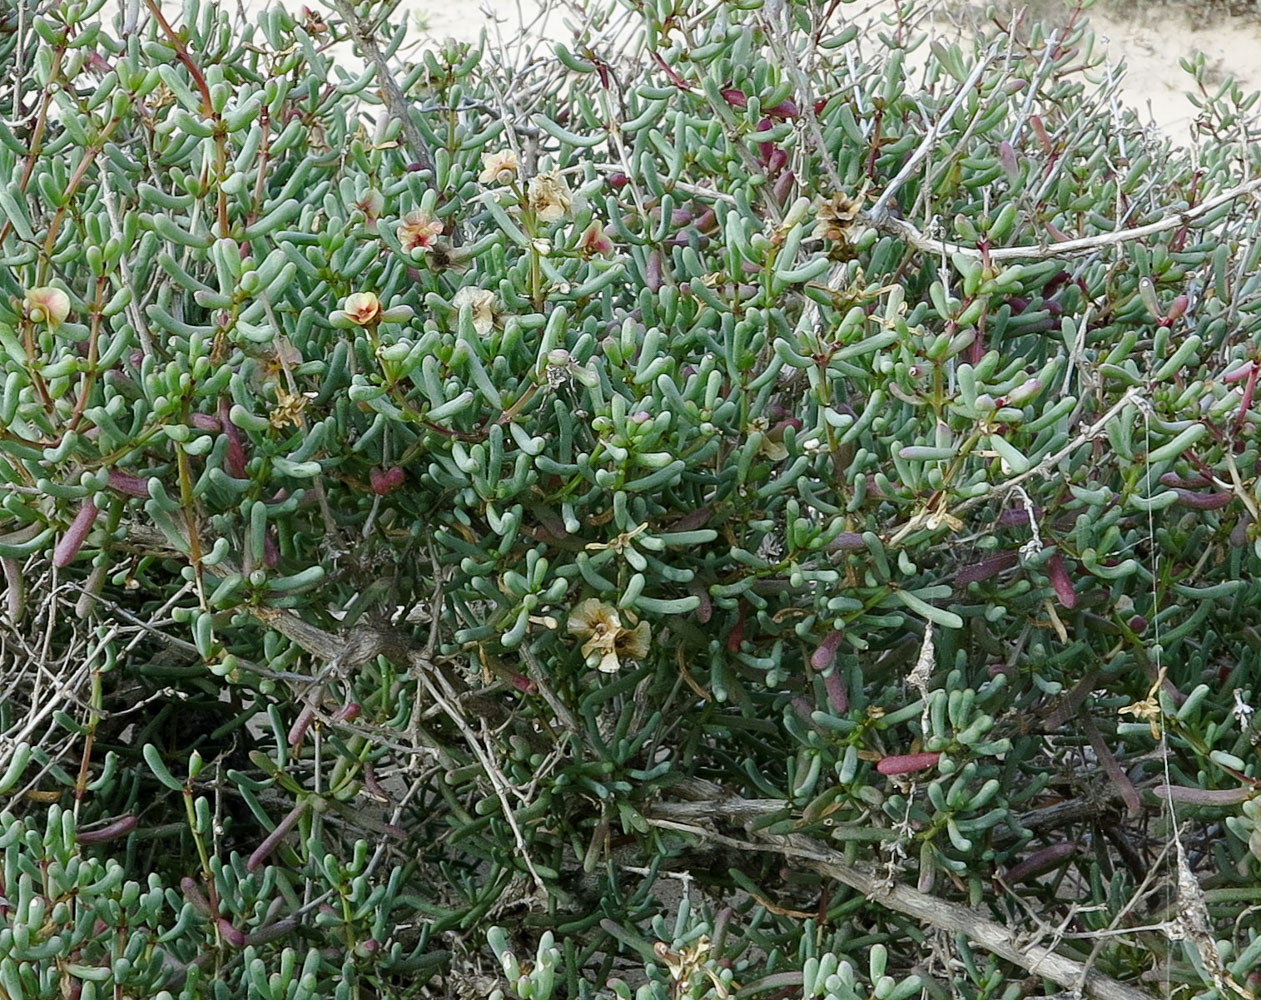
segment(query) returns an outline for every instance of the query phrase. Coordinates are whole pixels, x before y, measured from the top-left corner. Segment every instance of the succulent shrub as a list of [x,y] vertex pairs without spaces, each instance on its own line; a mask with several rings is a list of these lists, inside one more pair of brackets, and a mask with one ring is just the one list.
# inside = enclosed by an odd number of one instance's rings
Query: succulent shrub
[[399,12],[370,1],[234,24],[220,4],[77,1],[3,17],[0,146],[0,563],[5,579],[4,653],[1,986],[10,995],[260,996],[589,995],[1022,996],[1045,978],[1101,996],[1227,996],[1256,984],[1258,611],[1259,156],[1247,129],[1258,96],[1200,86],[1199,146],[1174,147],[1117,104],[1080,7],[1058,31],[997,29],[968,51],[930,41],[910,6],[863,34],[842,4],[721,0],[594,7],[551,61],[483,44],[409,48]]

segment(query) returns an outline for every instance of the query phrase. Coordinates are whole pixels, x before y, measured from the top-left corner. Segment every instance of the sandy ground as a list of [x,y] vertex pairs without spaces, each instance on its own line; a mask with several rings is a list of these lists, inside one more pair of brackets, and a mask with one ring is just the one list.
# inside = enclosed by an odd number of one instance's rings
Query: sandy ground
[[[1210,93],[1230,74],[1248,91],[1261,90],[1261,24],[1221,14],[1210,22],[1199,20],[1178,9],[1165,8],[1152,15],[1094,10],[1089,14],[1099,41],[1113,64],[1127,66],[1122,91],[1123,99],[1175,140],[1187,140],[1198,112],[1187,100],[1184,93],[1195,88],[1194,79],[1178,65],[1181,58],[1204,52]],[[473,41],[484,27],[508,41],[518,36],[526,25],[552,39],[566,39],[570,33],[561,14],[553,12],[540,24],[538,0],[402,0],[412,17],[415,30],[437,40],[449,37]],[[873,16],[892,8],[896,0],[860,0],[840,9],[845,16]],[[948,38],[971,28],[962,26],[976,20],[956,13],[940,17],[935,26]],[[261,8],[277,1],[298,9],[304,0],[243,0],[247,8]],[[945,7],[957,8],[960,0],[931,0]],[[1043,8],[1055,7],[1046,0],[1034,0]],[[315,0],[305,0],[311,7],[323,7]],[[165,0],[167,5],[177,5],[176,0]],[[1253,108],[1253,114],[1261,116],[1261,109]],[[1129,3],[1131,11],[1140,4]]]

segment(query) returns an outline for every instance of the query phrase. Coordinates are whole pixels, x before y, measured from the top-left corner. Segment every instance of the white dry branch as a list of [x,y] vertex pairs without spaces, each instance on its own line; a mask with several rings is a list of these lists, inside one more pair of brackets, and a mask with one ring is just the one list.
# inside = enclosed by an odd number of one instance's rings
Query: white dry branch
[[[650,825],[689,834],[737,850],[775,853],[850,887],[876,903],[953,935],[962,935],[976,945],[1009,962],[1071,990],[1080,989],[1097,1000],[1153,1000],[1148,993],[1117,980],[1043,946],[1021,941],[1017,933],[974,910],[899,884],[890,884],[882,875],[848,863],[843,853],[829,848],[807,836],[796,834],[774,834],[761,830],[754,831],[755,840],[727,836],[707,825],[677,821],[675,806],[694,807],[698,802],[676,803],[664,802],[654,805],[646,817]],[[697,783],[702,796],[710,818],[744,821],[746,801],[707,783]]]

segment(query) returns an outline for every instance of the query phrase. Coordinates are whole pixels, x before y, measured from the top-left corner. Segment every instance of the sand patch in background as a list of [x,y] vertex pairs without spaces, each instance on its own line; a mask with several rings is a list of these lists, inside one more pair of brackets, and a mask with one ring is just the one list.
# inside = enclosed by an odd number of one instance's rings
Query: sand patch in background
[[[1224,11],[1190,13],[1191,9],[1130,2],[1097,7],[1088,14],[1099,44],[1118,74],[1125,67],[1120,97],[1177,142],[1189,141],[1198,111],[1183,95],[1196,87],[1193,77],[1180,67],[1180,60],[1202,51],[1206,67],[1205,81],[1211,94],[1227,76],[1233,76],[1245,92],[1261,90],[1261,18],[1231,15]],[[474,41],[485,28],[492,42],[512,43],[525,36],[564,41],[571,37],[575,14],[560,5],[542,15],[539,0],[403,0],[401,8],[411,18],[409,35],[416,39]],[[928,0],[936,13],[931,27],[945,40],[957,41],[988,26],[977,3],[960,0]],[[898,0],[861,0],[839,8],[838,15],[861,20],[889,14]],[[1066,20],[1067,4],[1062,0],[1034,0],[1027,4],[1008,4],[1014,12],[1026,7],[1052,24]],[[278,0],[242,0],[246,12],[252,15]],[[299,10],[304,0],[279,0],[289,9]],[[1251,112],[1261,127],[1261,108]],[[305,0],[309,6],[323,8],[316,0]]]

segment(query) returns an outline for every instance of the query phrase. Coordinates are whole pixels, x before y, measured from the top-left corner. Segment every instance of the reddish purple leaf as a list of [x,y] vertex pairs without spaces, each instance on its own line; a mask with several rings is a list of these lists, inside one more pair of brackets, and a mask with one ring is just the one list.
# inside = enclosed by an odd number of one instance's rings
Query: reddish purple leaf
[[54,550],[53,565],[58,568],[64,568],[75,558],[92,528],[99,512],[92,499],[88,498],[83,503],[75,517]]
[[884,775],[896,775],[916,772],[935,767],[941,754],[934,752],[903,755],[888,756],[877,762],[877,771]]
[[107,825],[94,830],[80,831],[76,836],[76,842],[81,845],[104,843],[130,833],[136,826],[138,821],[136,815],[126,815]]
[[827,635],[811,655],[810,664],[814,669],[822,671],[831,666],[834,662],[837,650],[845,634],[840,630],[834,630]]
[[149,495],[147,485],[148,477],[142,477],[123,472],[112,468],[109,473],[109,484],[111,488],[118,492],[131,496],[148,499]]
[[1005,881],[1012,885],[1029,880],[1052,870],[1078,853],[1078,845],[1070,843],[1060,843],[1035,852],[1023,861],[1008,869],[1004,876]]
[[1062,554],[1057,551],[1051,557],[1048,563],[1048,574],[1059,601],[1064,608],[1070,610],[1076,606],[1077,597],[1072,581],[1066,568]]
[[375,467],[370,471],[370,480],[373,492],[378,495],[386,495],[401,486],[405,479],[405,472],[402,467],[396,466],[386,470]]

